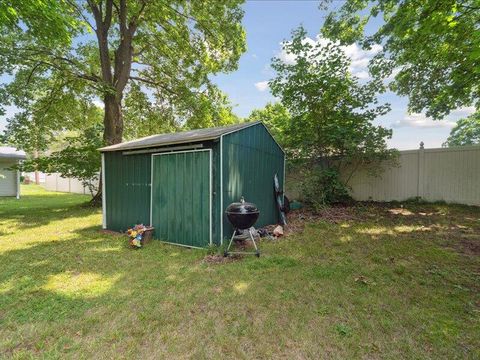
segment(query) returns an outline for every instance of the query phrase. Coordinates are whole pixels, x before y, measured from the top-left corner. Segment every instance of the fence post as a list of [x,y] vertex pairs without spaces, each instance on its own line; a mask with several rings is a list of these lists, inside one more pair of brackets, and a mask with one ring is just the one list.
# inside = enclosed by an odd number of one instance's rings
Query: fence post
[[425,192],[424,194],[425,174],[425,152],[423,140],[420,144],[420,147],[418,151],[418,177],[417,196],[420,198],[424,198]]

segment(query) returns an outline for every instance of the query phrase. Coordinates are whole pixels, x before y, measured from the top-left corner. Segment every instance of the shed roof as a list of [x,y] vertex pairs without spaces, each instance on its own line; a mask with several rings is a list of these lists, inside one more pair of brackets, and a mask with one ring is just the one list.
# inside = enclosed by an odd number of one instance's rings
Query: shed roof
[[113,145],[98,149],[103,152],[110,151],[127,150],[134,149],[147,148],[193,142],[197,142],[217,139],[228,133],[235,132],[250,126],[261,123],[259,120],[255,122],[250,122],[226,126],[193,130],[181,132],[154,135],[134,140]]
[[26,159],[26,155],[24,151],[20,150],[15,149],[17,148],[12,147],[0,146],[0,159],[6,159],[4,158],[11,159],[20,159],[18,160]]

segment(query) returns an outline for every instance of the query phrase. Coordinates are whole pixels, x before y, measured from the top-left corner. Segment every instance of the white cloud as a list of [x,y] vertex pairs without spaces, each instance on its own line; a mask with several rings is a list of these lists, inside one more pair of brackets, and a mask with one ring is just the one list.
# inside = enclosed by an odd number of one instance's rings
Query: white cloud
[[[369,79],[368,66],[369,62],[376,54],[382,50],[382,45],[373,45],[371,49],[367,50],[362,49],[358,44],[352,44],[347,46],[341,46],[346,55],[351,59],[350,72],[361,79]],[[277,57],[281,59],[284,63],[292,65],[296,60],[296,56],[286,52],[283,48],[284,44],[289,42],[280,42],[281,50],[277,53]],[[331,41],[319,35],[314,39],[308,37],[303,40],[304,43],[308,43],[313,46],[317,44],[324,46],[328,45]]]
[[370,73],[369,75],[368,71],[358,71],[360,72],[356,72],[355,75],[356,76],[360,79],[369,79],[370,77]]
[[447,120],[435,120],[428,118],[423,114],[415,113],[405,116],[403,119],[395,121],[392,125],[395,128],[407,127],[422,128],[453,128],[457,124],[453,121]]
[[103,109],[104,107],[104,102],[100,100],[93,100],[93,104]]
[[268,81],[262,81],[254,84],[254,85],[259,91],[263,92],[267,90],[269,86],[268,85]]
[[451,111],[450,115],[456,116],[465,117],[470,115],[474,113],[476,110],[474,106],[471,106],[467,107],[462,107]]

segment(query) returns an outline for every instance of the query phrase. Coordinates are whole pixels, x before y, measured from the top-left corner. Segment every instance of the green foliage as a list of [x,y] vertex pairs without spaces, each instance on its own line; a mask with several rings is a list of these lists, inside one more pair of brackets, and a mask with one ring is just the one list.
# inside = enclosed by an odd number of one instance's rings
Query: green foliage
[[338,335],[343,336],[351,336],[352,332],[352,329],[348,325],[341,323],[335,325],[335,329]]
[[476,145],[480,144],[480,112],[477,112],[465,118],[461,119],[457,122],[455,127],[451,131],[449,136],[444,146],[455,146]]
[[[90,102],[100,99],[105,102],[104,139],[108,144],[122,141],[124,127],[128,137],[174,130],[183,126],[190,128],[205,127],[235,121],[227,99],[209,79],[210,74],[235,70],[240,56],[245,50],[245,34],[241,24],[243,13],[240,0],[215,1],[131,1],[117,0],[95,1],[35,1],[19,0],[0,4],[0,74],[10,74],[14,79],[0,87],[0,105],[13,105],[24,111],[27,117],[50,116],[58,107],[69,108],[68,96],[88,98]],[[52,116],[56,122],[71,131],[62,116]],[[47,106],[33,106],[42,102]]]
[[262,109],[254,109],[248,117],[246,121],[262,121],[268,128],[277,141],[284,147],[288,146],[288,135],[286,132],[290,124],[291,118],[289,113],[287,109],[281,103],[277,102],[278,103],[269,103]]
[[[347,0],[338,11],[331,12],[325,21],[322,31],[327,37],[340,40],[344,43],[360,42],[364,48],[369,48],[374,44],[382,44],[383,50],[373,60],[370,65],[371,73],[378,77],[385,77],[397,73],[390,87],[400,95],[409,96],[409,111],[414,112],[421,112],[425,110],[427,115],[440,120],[455,108],[473,105],[480,106],[478,87],[480,80],[479,62],[480,58],[480,33],[478,25],[480,21],[480,6],[478,0],[429,0],[418,2],[399,0],[373,0],[367,1]],[[374,17],[377,24],[380,20],[384,24],[374,33],[364,38],[367,25]]]
[[96,106],[89,97],[79,93],[63,93],[58,95],[55,101],[48,99],[42,91],[42,85],[38,85],[40,87],[33,91],[27,91],[24,95],[30,99],[23,110],[17,113],[8,120],[4,133],[1,137],[5,142],[15,146],[25,151],[30,154],[37,152],[45,152],[52,146],[67,129],[71,131],[77,132],[100,123],[102,118],[101,109]]
[[304,171],[303,179],[301,186],[304,202],[317,211],[330,204],[347,202],[351,200],[347,187],[340,178],[337,170],[332,168],[322,169],[315,168]]
[[[277,72],[276,76],[269,84],[274,96],[279,97],[283,105],[288,109],[290,116],[283,131],[290,160],[306,163],[308,170],[321,165],[322,173],[312,175],[305,187],[310,197],[314,195],[316,181],[318,199],[313,199],[321,204],[342,199],[347,180],[342,188],[337,186],[340,171],[348,168],[355,169],[362,165],[372,168],[381,161],[391,159],[396,152],[387,149],[386,139],[391,137],[392,131],[372,124],[373,120],[389,111],[389,104],[378,105],[377,94],[384,91],[383,82],[378,79],[368,82],[361,82],[349,72],[350,61],[340,46],[330,42],[326,44],[317,43],[313,45],[305,40],[306,34],[302,27],[293,32],[292,40],[284,44],[284,51],[295,57],[295,63],[285,63],[281,58],[274,58],[272,67]],[[331,185],[332,189],[326,190]]]
[[27,171],[31,171],[38,170],[47,173],[60,173],[62,177],[70,178],[75,178],[81,181],[83,185],[88,188],[93,197],[99,190],[97,186],[99,173],[101,166],[101,158],[98,150],[103,144],[102,134],[103,127],[98,124],[84,130],[78,136],[65,138],[66,147],[49,155],[27,160],[21,165],[22,170]]

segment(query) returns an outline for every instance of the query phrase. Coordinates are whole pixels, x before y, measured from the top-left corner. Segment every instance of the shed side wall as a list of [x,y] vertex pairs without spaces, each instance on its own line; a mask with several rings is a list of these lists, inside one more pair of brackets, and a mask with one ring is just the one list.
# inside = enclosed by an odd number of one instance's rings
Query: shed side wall
[[[255,226],[259,227],[278,222],[278,214],[273,187],[273,177],[277,172],[282,190],[284,186],[284,153],[263,125],[259,123],[234,133],[224,135],[223,142],[223,210],[232,202],[237,201],[244,195],[245,200],[256,204],[260,211],[260,217]],[[223,238],[231,236],[233,229],[223,214]]]

